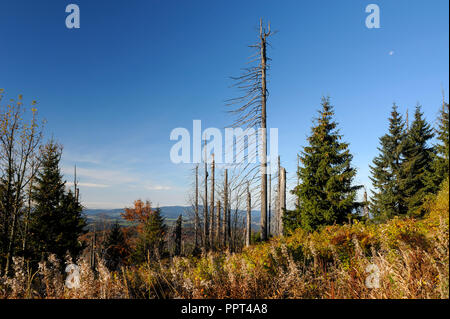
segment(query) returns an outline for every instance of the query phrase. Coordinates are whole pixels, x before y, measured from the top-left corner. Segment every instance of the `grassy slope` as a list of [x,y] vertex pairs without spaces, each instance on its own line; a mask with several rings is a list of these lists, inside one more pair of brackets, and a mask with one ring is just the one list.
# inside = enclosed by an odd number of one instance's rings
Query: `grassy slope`
[[[447,181],[440,193],[426,204],[429,213],[422,220],[396,218],[383,225],[359,223],[327,227],[318,232],[310,234],[298,230],[291,236],[273,239],[269,242],[252,246],[237,254],[214,253],[196,257],[180,257],[146,263],[139,266],[124,267],[120,272],[109,272],[100,258],[95,276],[87,259],[79,259],[81,288],[77,289],[64,288],[64,278],[59,271],[58,261],[50,258],[49,262],[42,264],[39,273],[28,275],[22,259],[16,258],[14,262],[15,278],[0,278],[0,297],[7,298],[199,298],[449,298],[449,186]],[[366,272],[368,264],[379,272],[379,288],[368,288],[365,283],[370,273]]]

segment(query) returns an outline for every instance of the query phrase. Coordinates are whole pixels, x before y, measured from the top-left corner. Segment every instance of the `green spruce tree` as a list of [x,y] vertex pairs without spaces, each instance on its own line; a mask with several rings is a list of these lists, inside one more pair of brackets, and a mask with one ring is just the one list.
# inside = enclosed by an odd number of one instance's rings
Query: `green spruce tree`
[[442,181],[448,177],[449,173],[449,104],[444,101],[443,105],[439,119],[439,123],[437,131],[437,137],[440,143],[436,146],[437,150],[439,171],[441,178],[442,176]]
[[148,217],[144,223],[142,232],[139,236],[136,248],[135,255],[135,262],[143,262],[149,259],[153,259],[158,258],[162,255],[165,243],[164,238],[167,232],[167,227],[164,222],[164,219],[161,215],[161,211],[158,207],[156,210],[152,210]]
[[441,109],[437,127],[435,131],[437,136],[438,143],[434,146],[436,153],[433,158],[432,164],[433,172],[428,175],[427,182],[429,189],[433,194],[437,194],[443,181],[449,176],[449,104],[444,101]]
[[52,141],[42,147],[40,155],[41,166],[37,174],[32,194],[32,198],[35,205],[31,215],[30,226],[31,244],[33,248],[34,261],[37,261],[49,253],[54,253],[59,259],[63,260],[67,252],[73,257],[71,258],[76,258],[84,247],[81,244],[78,239],[81,234],[85,233],[86,221],[82,213],[82,208],[77,198],[75,198],[72,192],[65,193],[65,183],[60,172],[59,164],[62,152],[61,147]]
[[329,102],[329,98],[322,98],[322,106],[316,124],[312,129],[312,134],[308,139],[309,145],[303,148],[300,158],[301,165],[297,172],[301,183],[293,192],[298,198],[298,202],[302,204],[295,211],[286,213],[284,220],[285,230],[288,231],[300,226],[308,231],[312,231],[323,225],[331,225],[335,223],[345,223],[359,205],[355,200],[357,191],[361,186],[352,185],[357,170],[351,166],[352,156],[349,150],[349,144],[341,141],[342,137],[337,128],[337,123],[333,121],[333,108]]
[[405,203],[408,211],[408,215],[413,216],[420,216],[424,213],[422,207],[427,194],[431,192],[427,184],[427,178],[432,172],[432,160],[434,153],[434,148],[429,143],[434,136],[432,128],[425,120],[421,111],[421,107],[418,105],[415,112],[414,120],[408,131],[405,141],[405,145],[403,149],[404,159],[402,166],[400,185],[401,192],[404,197]]
[[389,132],[380,138],[380,145],[378,149],[380,153],[373,161],[373,165],[370,166],[372,176],[370,178],[374,188],[370,209],[373,216],[377,221],[385,221],[396,215],[405,215],[407,212],[407,205],[405,201],[405,197],[400,188],[402,176],[402,172],[403,156],[406,138],[405,125],[400,114],[397,111],[397,107],[394,103],[389,121]]
[[105,253],[106,265],[110,271],[114,271],[118,270],[123,265],[124,265],[129,254],[129,250],[128,246],[126,242],[125,236],[117,220],[109,232],[104,244],[105,249]]

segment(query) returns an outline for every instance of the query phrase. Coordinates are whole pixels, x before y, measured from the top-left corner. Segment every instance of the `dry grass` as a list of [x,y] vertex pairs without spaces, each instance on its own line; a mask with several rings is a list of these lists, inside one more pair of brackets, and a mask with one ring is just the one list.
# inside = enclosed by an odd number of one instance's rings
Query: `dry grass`
[[[220,253],[210,253],[197,258],[187,257],[147,262],[139,266],[127,267],[118,272],[109,272],[101,259],[94,273],[85,259],[78,260],[81,277],[81,286],[77,289],[69,289],[64,285],[65,275],[61,274],[59,262],[52,256],[39,266],[37,273],[30,272],[22,259],[14,259],[14,277],[0,279],[0,297],[5,298],[340,298],[449,298],[449,225],[448,182],[439,195],[428,204],[429,215],[422,220],[406,219],[395,219],[383,225],[358,224],[328,227],[317,233],[307,234],[299,230],[291,236],[274,239],[267,243],[251,247],[238,254]],[[379,288],[367,288],[366,283],[368,275],[365,268],[370,264],[375,264],[379,270]]]

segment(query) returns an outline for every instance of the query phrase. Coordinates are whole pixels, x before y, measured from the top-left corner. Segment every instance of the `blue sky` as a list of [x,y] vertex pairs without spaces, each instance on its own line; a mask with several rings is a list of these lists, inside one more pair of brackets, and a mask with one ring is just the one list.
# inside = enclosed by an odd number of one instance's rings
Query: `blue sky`
[[[64,147],[62,167],[68,181],[72,180],[73,165],[77,164],[83,204],[88,207],[110,208],[131,205],[135,198],[150,199],[155,205],[185,205],[191,180],[189,166],[171,164],[168,153],[175,142],[169,140],[170,131],[178,126],[191,129],[194,118],[202,120],[203,127],[225,127],[233,121],[225,111],[225,100],[236,96],[229,77],[238,74],[251,51],[246,46],[257,41],[257,28],[259,17],[269,20],[278,33],[273,37],[269,54],[273,60],[269,83],[268,126],[279,128],[279,152],[291,183],[295,180],[296,154],[304,145],[322,95],[330,95],[344,139],[350,143],[358,173],[356,182],[369,186],[369,165],[377,152],[378,138],[385,133],[392,103],[396,102],[403,114],[408,107],[411,113],[418,102],[422,104],[426,118],[434,123],[442,100],[441,89],[448,95],[449,85],[448,0],[421,1],[364,1],[354,0],[332,1],[192,1],[150,0],[146,1],[64,0],[0,0],[0,88],[6,89],[8,99],[22,93],[27,101],[37,99],[39,115],[47,120],[45,131],[47,137],[54,136]],[[65,7],[70,3],[78,4],[81,11],[81,28],[69,30],[65,26]],[[379,4],[381,12],[381,29],[367,29],[365,7],[371,3]]]

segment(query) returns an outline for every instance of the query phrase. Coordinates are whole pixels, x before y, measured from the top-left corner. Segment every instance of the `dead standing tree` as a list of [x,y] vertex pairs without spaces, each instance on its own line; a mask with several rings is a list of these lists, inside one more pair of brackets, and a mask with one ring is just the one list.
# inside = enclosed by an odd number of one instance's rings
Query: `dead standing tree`
[[281,165],[280,156],[278,156],[278,160],[277,167],[278,167],[277,172],[277,176],[278,178],[277,183],[278,181],[277,188],[276,207],[276,221],[275,219],[276,227],[276,234],[279,235],[280,235],[280,220],[281,212],[280,214],[281,208],[280,203],[281,183]]
[[243,91],[243,95],[237,98],[229,100],[229,105],[238,105],[238,107],[230,112],[237,115],[237,119],[232,127],[242,127],[259,129],[260,133],[260,150],[258,151],[260,160],[261,192],[260,202],[261,214],[261,240],[267,240],[267,127],[266,106],[268,93],[267,86],[267,72],[269,68],[267,53],[268,38],[273,34],[269,24],[267,30],[263,25],[262,19],[260,20],[259,37],[260,38],[258,43],[249,47],[256,49],[257,53],[251,57],[250,63],[255,63],[257,64],[243,69],[243,73],[241,76],[232,78],[236,82],[234,86]]
[[247,247],[250,246],[251,242],[251,198],[250,187],[248,184],[247,193],[247,212],[246,231],[246,237],[245,244]]
[[[186,198],[189,208],[185,212],[187,220],[191,222],[193,226],[192,243],[192,255],[199,255],[202,241],[202,237],[201,224],[202,219],[199,213],[199,205],[200,201],[203,201],[203,196],[201,196],[201,192],[199,190],[199,166],[200,165],[196,164],[191,171],[193,181],[191,185],[191,190],[188,194],[187,199]],[[186,242],[182,242],[182,244],[186,244]],[[191,238],[190,235],[186,237]]]
[[204,148],[204,200],[203,209],[204,213],[203,228],[203,247],[205,250],[208,249],[209,230],[208,209],[208,175],[207,160],[206,145],[206,141],[205,139]]
[[194,237],[195,235],[194,243],[194,251],[197,251],[198,247],[198,243],[199,223],[199,215],[198,186],[198,164],[195,168],[195,208],[194,227]]
[[227,245],[228,239],[228,222],[229,224],[228,217],[228,169],[225,169],[224,174],[224,189],[223,196],[224,196],[223,200],[224,204],[223,213],[223,232],[222,230],[223,236],[223,245],[224,249]]
[[279,227],[278,225],[279,230],[279,234],[281,237],[284,233],[284,228],[283,219],[286,208],[286,171],[284,167],[281,167],[280,178],[280,184],[279,205],[280,208],[279,213]]
[[216,228],[216,234],[215,232],[216,237],[215,239],[216,243],[216,247],[219,248],[221,245],[221,222],[222,224],[221,215],[221,202],[220,199],[217,203]]
[[212,154],[211,171],[211,196],[210,205],[211,205],[210,209],[210,213],[209,234],[209,238],[210,248],[212,249],[214,245],[214,222],[215,224],[214,215],[214,207],[215,201],[214,197],[215,193],[215,167],[214,154]]

